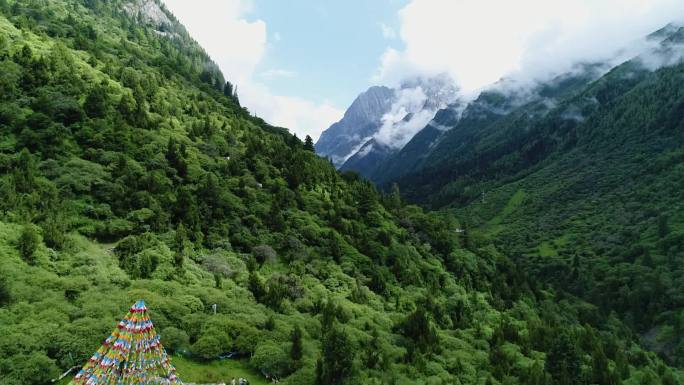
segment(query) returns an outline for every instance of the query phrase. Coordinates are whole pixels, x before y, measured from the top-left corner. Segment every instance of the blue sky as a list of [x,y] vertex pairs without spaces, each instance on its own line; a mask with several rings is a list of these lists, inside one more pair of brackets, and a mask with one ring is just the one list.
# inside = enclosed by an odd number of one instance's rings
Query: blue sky
[[359,92],[368,87],[379,66],[381,56],[388,47],[401,48],[402,44],[396,35],[398,27],[398,10],[408,2],[404,0],[379,1],[371,0],[320,1],[302,0],[276,1],[271,0],[256,0],[246,18],[254,17],[265,21],[268,27],[269,41],[264,59],[257,68],[258,79],[269,86],[275,93],[282,94],[294,93],[310,100],[327,100],[343,109],[350,104]]
[[227,79],[237,84],[241,102],[254,113],[272,123],[286,127],[300,136],[310,135],[316,139],[320,132],[339,119],[357,95],[379,80],[377,76],[385,52],[389,49],[402,49],[403,43],[398,34],[400,9],[410,0],[286,0],[162,0],[187,28],[191,34],[209,53],[222,69]]
[[373,84],[394,85],[409,77],[449,73],[465,99],[473,97],[483,88],[505,77],[527,86],[567,71],[576,63],[622,59],[616,52],[630,53],[623,49],[669,22],[684,19],[680,0],[273,0],[162,0],[218,64],[228,79],[237,85],[241,103],[257,115],[276,125],[286,127],[300,136],[310,135],[315,139],[331,124],[338,120],[355,97]]

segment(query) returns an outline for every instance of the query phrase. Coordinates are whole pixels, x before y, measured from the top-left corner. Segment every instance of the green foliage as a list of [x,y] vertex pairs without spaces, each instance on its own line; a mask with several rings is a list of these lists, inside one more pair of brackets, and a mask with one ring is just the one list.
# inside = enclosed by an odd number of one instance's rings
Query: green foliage
[[[567,384],[575,384],[580,382],[580,366],[581,364],[580,357],[577,351],[576,344],[567,332],[563,332],[555,339],[547,357],[546,364],[546,369],[551,375],[555,382],[562,385]],[[602,370],[601,364],[597,364],[596,370]],[[603,374],[596,373],[597,377]]]
[[176,230],[174,246],[174,265],[178,270],[182,270],[184,266],[185,262],[185,258],[187,237],[187,233],[184,226],[181,222]]
[[308,135],[306,135],[304,143],[304,149],[311,152],[315,152],[314,143],[312,137]]
[[9,305],[12,299],[10,280],[6,272],[0,270],[0,306],[4,306]]
[[271,247],[267,245],[260,245],[252,248],[252,254],[256,260],[259,264],[263,264],[266,262],[272,263],[276,261],[277,255],[276,251]]
[[[605,315],[613,314],[630,329],[631,334],[641,336],[643,345],[653,350],[673,365],[682,365],[678,339],[666,333],[657,338],[658,331],[674,327],[684,293],[683,213],[678,199],[684,183],[682,168],[683,151],[682,110],[684,103],[684,64],[676,62],[653,71],[644,67],[639,58],[622,63],[604,75],[591,66],[560,77],[532,91],[538,95],[517,106],[518,96],[497,91],[483,92],[460,116],[447,124],[451,128],[424,150],[408,153],[400,152],[375,180],[388,189],[391,183],[398,183],[408,201],[435,209],[443,208],[456,215],[462,225],[461,246],[473,251],[491,243],[508,256],[537,289],[549,285],[558,295],[579,298],[596,306],[599,312],[582,320],[596,326],[605,325]],[[676,28],[661,35],[663,50],[669,50],[673,41],[681,41],[684,29]]]
[[45,221],[41,223],[42,234],[44,243],[49,247],[58,250],[64,250],[68,245],[68,240],[66,234],[67,225],[64,221],[65,217],[58,212],[49,214]]
[[[176,358],[182,380],[200,382],[205,372],[226,376],[225,368],[257,376],[257,368],[279,375],[284,383],[428,383],[432,384],[535,383],[551,378],[544,357],[554,357],[548,367],[557,370],[566,360],[553,339],[563,330],[592,330],[603,345],[609,368],[616,368],[625,382],[635,383],[657,371],[660,359],[638,347],[619,320],[611,319],[574,296],[557,297],[554,287],[538,283],[500,251],[510,249],[479,234],[477,216],[469,217],[466,236],[456,234],[465,218],[431,212],[404,203],[397,190],[382,197],[372,184],[352,174],[342,174],[312,152],[312,141],[302,141],[280,128],[270,126],[239,105],[235,85],[226,81],[208,57],[171,15],[164,25],[129,13],[121,0],[76,2],[15,0],[0,17],[0,227],[0,254],[3,260],[0,283],[0,357],[0,383],[46,383],[68,368],[86,361],[134,297],[145,299],[167,348],[192,358]],[[664,261],[663,252],[681,252],[681,218],[665,211],[669,231],[650,252],[655,266]],[[665,292],[654,276],[644,276],[654,290],[640,292],[640,301]],[[233,351],[250,361],[214,361],[217,355]],[[590,357],[595,347],[576,342],[577,355]],[[664,170],[676,167],[678,154],[657,162]],[[581,366],[582,378],[590,378],[592,364],[586,358]],[[523,204],[510,209],[501,224],[517,215]],[[548,240],[563,258],[563,241]],[[23,250],[31,251],[33,266],[22,260]],[[575,268],[582,273],[589,263],[582,258]],[[618,292],[624,285],[618,280],[607,288]],[[682,328],[673,326],[668,333],[681,336]],[[656,232],[655,222],[649,221],[648,235]],[[535,196],[527,187],[524,202]],[[672,377],[679,381],[680,372],[672,369]],[[597,360],[597,375],[605,363]]]
[[36,182],[35,178],[36,170],[32,155],[25,147],[19,154],[14,170],[13,177],[14,187],[18,193],[30,193],[34,189]]
[[162,343],[167,350],[172,353],[179,350],[189,347],[189,337],[186,332],[180,329],[173,327],[166,327],[161,334]]
[[597,345],[592,355],[592,375],[591,373],[592,383],[611,385],[620,383],[620,377],[617,372],[609,369],[609,361],[600,345]]
[[215,359],[219,354],[223,353],[223,348],[220,340],[211,336],[206,336],[202,337],[198,340],[192,345],[192,351],[197,355],[203,359],[208,360]]
[[291,360],[296,361],[294,362],[301,360],[303,355],[302,336],[302,331],[300,325],[295,325],[291,333],[290,341],[291,339],[290,356]]
[[105,117],[108,111],[108,97],[107,92],[104,86],[96,87],[88,94],[85,100],[83,108],[88,117],[93,118],[101,118]]
[[267,341],[259,344],[256,348],[254,353],[249,362],[256,368],[279,378],[290,373],[292,366],[292,364],[287,354],[280,345],[270,341]]
[[40,352],[32,352],[34,353],[21,354],[15,355],[3,363],[12,368],[12,372],[8,376],[4,377],[0,380],[0,384],[29,384],[36,385],[49,383],[51,379],[56,378],[59,374],[59,370],[54,360],[49,358],[44,354]]
[[338,385],[345,384],[354,372],[355,347],[345,331],[338,325],[327,331],[322,342],[322,352],[321,357],[317,363],[316,372],[316,384],[323,384]]
[[20,237],[17,241],[17,247],[21,256],[27,263],[32,265],[36,263],[36,259],[35,254],[38,247],[40,243],[40,238],[34,227],[30,225],[26,225],[21,233]]
[[382,350],[381,343],[378,331],[375,327],[372,331],[370,340],[365,346],[364,351],[365,355],[364,359],[366,367],[370,369],[376,369],[381,363],[382,355],[381,357]]
[[266,293],[266,288],[264,283],[258,272],[252,271],[249,276],[248,281],[248,287],[257,301],[261,301],[264,297]]
[[407,317],[398,327],[402,335],[406,337],[409,341],[408,352],[410,360],[414,358],[417,351],[423,353],[429,353],[438,347],[438,338],[437,333],[430,320],[427,311],[420,305],[416,310]]

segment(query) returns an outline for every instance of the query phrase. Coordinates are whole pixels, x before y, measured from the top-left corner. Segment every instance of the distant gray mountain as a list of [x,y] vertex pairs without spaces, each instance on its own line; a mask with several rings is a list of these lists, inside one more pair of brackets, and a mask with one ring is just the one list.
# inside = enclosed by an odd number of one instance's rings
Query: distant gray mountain
[[462,103],[455,103],[437,112],[433,120],[428,123],[426,127],[419,132],[399,151],[386,158],[382,163],[378,163],[372,175],[365,175],[370,179],[377,183],[386,181],[409,172],[422,166],[423,161],[437,145],[448,131],[457,124],[461,117],[463,108]]
[[337,168],[341,167],[345,161],[357,152],[377,131],[382,124],[382,117],[389,111],[395,100],[395,91],[387,87],[379,86],[374,86],[358,96],[345,113],[343,118],[323,132],[315,146],[317,153],[331,159]]
[[377,166],[382,164],[392,155],[397,151],[388,146],[378,142],[374,139],[371,139],[364,143],[361,148],[342,165],[340,170],[345,171],[354,171],[369,179],[373,179]]
[[[406,175],[415,173],[455,154],[474,151],[473,141],[486,133],[486,128],[492,126],[492,130],[496,130],[496,122],[508,119],[517,123],[524,131],[525,121],[540,118],[554,108],[558,100],[566,97],[600,76],[602,64],[578,65],[572,73],[561,75],[530,90],[515,89],[506,78],[482,92],[475,100],[468,103],[454,103],[436,113],[434,118],[402,148],[376,164],[373,173],[363,175],[380,185],[385,185]],[[569,118],[573,111],[567,111]]]
[[382,123],[375,134],[362,145],[359,150],[342,165],[341,170],[348,170],[355,171],[367,178],[373,180],[382,180],[378,174],[386,163],[390,159],[404,148],[435,116],[438,111],[450,105],[458,106],[456,83],[447,75],[439,75],[427,78],[420,77],[407,80],[395,91],[395,101],[389,112],[383,116]]
[[318,154],[331,158],[336,166],[343,170],[352,170],[372,179],[376,171],[376,167],[398,151],[433,118],[436,112],[450,104],[456,99],[457,93],[453,80],[445,74],[428,78],[417,77],[403,82],[399,88],[374,87],[359,96],[350,107],[342,120],[336,123],[323,133],[316,147]]

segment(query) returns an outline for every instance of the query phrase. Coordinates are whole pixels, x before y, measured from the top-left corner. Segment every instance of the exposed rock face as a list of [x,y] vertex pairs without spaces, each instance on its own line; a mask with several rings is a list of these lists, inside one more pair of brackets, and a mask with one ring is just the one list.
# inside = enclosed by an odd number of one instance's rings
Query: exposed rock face
[[386,160],[398,152],[433,119],[438,111],[457,101],[458,93],[453,81],[447,74],[431,77],[418,77],[406,80],[396,90],[383,87],[373,87],[359,96],[351,106],[341,121],[333,125],[323,133],[317,145],[317,153],[331,158],[339,169],[355,171],[370,179],[375,179],[375,174]]
[[316,145],[316,149],[319,154],[330,158],[337,168],[356,171],[367,177],[372,175],[377,164],[398,151],[417,133],[426,126],[438,111],[456,100],[458,93],[453,81],[447,74],[427,78],[418,77],[404,81],[399,87],[392,89],[385,87],[372,87],[358,97],[349,108],[341,121],[334,124],[324,132]]
[[382,123],[382,118],[390,109],[395,99],[395,91],[389,88],[380,86],[374,86],[358,96],[345,113],[343,118],[323,132],[316,145],[316,151],[321,155],[331,158],[336,167],[340,167],[348,159],[356,153],[378,130]]
[[129,15],[134,16],[142,15],[145,20],[157,26],[170,25],[172,24],[172,22],[166,13],[156,1],[152,0],[133,0],[128,4],[124,5],[124,9]]
[[370,139],[362,145],[361,149],[352,156],[341,166],[340,170],[347,171],[355,171],[367,178],[372,180],[378,166],[382,164],[389,157],[397,151],[388,146],[378,142],[374,139]]
[[441,140],[446,133],[459,121],[463,112],[464,105],[460,103],[455,103],[437,112],[434,118],[401,149],[385,159],[385,161],[377,165],[373,174],[368,176],[375,182],[380,183],[409,172],[419,167]]

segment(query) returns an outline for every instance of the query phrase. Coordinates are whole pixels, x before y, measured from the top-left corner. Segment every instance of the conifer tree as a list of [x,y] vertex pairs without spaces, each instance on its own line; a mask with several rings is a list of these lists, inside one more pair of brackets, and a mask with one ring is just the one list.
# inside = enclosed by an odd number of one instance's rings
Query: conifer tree
[[399,185],[397,183],[393,183],[391,191],[387,198],[387,208],[392,209],[397,209],[401,208],[403,203],[402,202],[401,194],[399,189]]
[[184,267],[185,251],[185,247],[187,238],[187,234],[184,224],[180,223],[177,228],[175,236],[174,249],[175,252],[174,257],[174,265],[178,270],[182,270]]
[[107,93],[106,89],[104,85],[100,85],[93,88],[88,95],[84,103],[83,108],[87,116],[91,118],[101,118],[105,116],[107,112]]
[[11,291],[10,282],[4,271],[0,271],[0,307],[7,305],[11,302]]
[[31,193],[35,186],[35,180],[36,168],[31,154],[25,147],[20,153],[16,163],[16,166],[13,173],[14,185],[17,192],[22,193]]
[[306,135],[304,143],[304,149],[311,152],[315,152],[315,149],[313,140],[311,136],[310,135]]
[[340,385],[345,384],[354,371],[354,363],[355,349],[351,340],[344,330],[335,325],[329,332],[325,334],[322,344],[322,354],[321,358],[317,364],[316,373],[316,385]]
[[664,238],[670,231],[668,223],[668,218],[666,215],[662,214],[658,216],[657,227],[657,231],[658,235],[660,238]]
[[552,347],[547,356],[546,365],[546,369],[551,375],[555,382],[562,385],[568,385],[578,383],[580,375],[580,358],[575,344],[572,340],[568,332],[562,332],[556,339]]
[[290,337],[291,341],[290,358],[295,361],[299,361],[303,356],[302,337],[302,331],[299,325],[295,325],[294,329],[293,329]]
[[623,379],[627,379],[630,375],[630,369],[629,364],[625,355],[621,349],[616,352],[615,363],[615,369],[614,371],[618,374],[618,378]]
[[370,369],[375,369],[379,366],[380,362],[380,350],[381,350],[379,334],[377,328],[373,328],[371,334],[371,338],[366,346],[365,351],[365,356],[364,358],[366,367]]
[[223,90],[224,96],[228,97],[232,97],[233,95],[233,86],[231,82],[229,81],[227,81],[224,86]]
[[248,281],[248,287],[254,296],[257,301],[261,301],[264,297],[266,293],[266,289],[262,279],[256,271],[252,271],[249,276]]
[[21,256],[27,263],[33,265],[36,261],[35,257],[35,253],[39,244],[40,240],[37,233],[32,225],[25,225],[17,243],[18,248]]
[[592,353],[592,383],[600,385],[611,385],[611,375],[608,364],[608,360],[599,342]]

